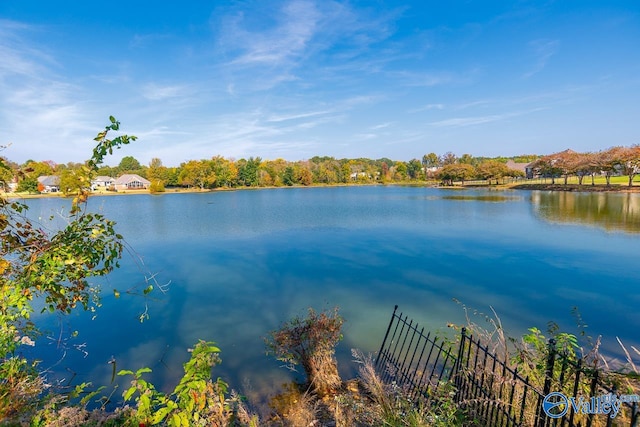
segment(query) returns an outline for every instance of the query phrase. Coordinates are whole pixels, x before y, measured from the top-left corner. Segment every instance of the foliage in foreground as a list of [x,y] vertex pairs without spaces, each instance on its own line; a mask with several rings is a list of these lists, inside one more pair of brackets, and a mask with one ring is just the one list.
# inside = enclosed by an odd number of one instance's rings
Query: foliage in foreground
[[[47,389],[44,379],[38,374],[36,362],[28,360],[21,351],[24,346],[33,346],[40,332],[31,320],[35,300],[44,303],[43,311],[65,315],[80,306],[85,310],[94,310],[99,306],[98,289],[90,283],[91,278],[104,276],[117,267],[124,247],[123,237],[115,232],[114,222],[99,214],[87,213],[84,209],[88,194],[88,185],[82,185],[75,194],[66,227],[58,231],[48,232],[27,217],[26,212],[28,208],[25,204],[0,198],[0,415],[0,419],[19,418],[34,411],[41,403],[40,395]],[[110,123],[95,139],[97,145],[91,158],[79,173],[79,181],[87,184],[107,154],[136,138],[122,135],[112,139],[107,138],[108,132],[119,130],[119,122],[110,116]],[[0,169],[6,169],[4,162],[0,161]]]
[[220,351],[213,342],[199,341],[191,351],[191,358],[184,366],[184,375],[172,393],[168,394],[157,391],[153,385],[142,378],[143,374],[152,371],[146,367],[134,372],[126,370],[120,371],[117,375],[133,377],[130,388],[123,393],[124,402],[135,401],[135,420],[138,424],[151,425],[161,424],[173,427],[205,426],[216,425],[225,426],[230,425],[257,426],[257,417],[251,416],[242,404],[240,396],[234,393],[229,393],[227,384],[222,379],[212,380],[211,369],[220,362],[219,355]]

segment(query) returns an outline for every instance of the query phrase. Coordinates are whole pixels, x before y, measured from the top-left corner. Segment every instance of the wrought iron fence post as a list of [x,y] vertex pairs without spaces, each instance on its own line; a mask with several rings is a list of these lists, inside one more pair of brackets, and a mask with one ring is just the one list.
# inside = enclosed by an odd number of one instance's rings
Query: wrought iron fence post
[[393,313],[386,332],[381,346],[377,356],[376,359],[375,367],[377,368],[380,361],[381,356],[384,349],[384,347],[394,320],[398,306],[399,305],[395,305]]
[[545,380],[543,392],[545,396],[550,393],[551,383],[553,379],[553,373],[556,357],[556,340],[552,338],[548,342],[548,355],[547,362],[545,370]]
[[462,327],[460,337],[460,343],[456,357],[455,365],[452,370],[452,374],[454,382],[455,392],[455,396],[454,401],[459,402],[461,399],[461,387],[462,381],[460,376],[460,372],[464,351],[464,347],[466,336],[466,327]]
[[556,348],[556,339],[550,338],[548,342],[548,356],[545,371],[545,380],[543,388],[543,393],[538,403],[536,422],[536,426],[543,427],[546,423],[546,416],[542,409],[542,399],[550,393],[553,376],[553,372],[557,353]]

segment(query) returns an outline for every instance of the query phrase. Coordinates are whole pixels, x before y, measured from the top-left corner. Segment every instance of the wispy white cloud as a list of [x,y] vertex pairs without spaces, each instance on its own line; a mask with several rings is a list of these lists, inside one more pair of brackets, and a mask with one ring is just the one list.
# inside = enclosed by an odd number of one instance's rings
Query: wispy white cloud
[[357,70],[368,73],[377,72],[390,61],[407,55],[397,55],[392,51],[373,55],[370,46],[388,38],[394,31],[392,23],[396,15],[392,13],[374,17],[362,10],[355,11],[349,4],[328,0],[324,1],[310,0],[291,0],[277,3],[280,7],[265,8],[263,3],[257,3],[253,8],[241,3],[242,9],[232,11],[221,9],[213,16],[221,16],[211,24],[218,28],[218,56],[226,59],[220,64],[226,69],[225,78],[229,80],[236,90],[264,91],[288,83],[307,88],[316,86],[327,80],[339,80]]
[[447,119],[439,121],[431,122],[430,125],[438,127],[460,127],[476,125],[497,121],[513,116],[509,114],[498,114],[494,115],[471,117],[460,117]]
[[232,65],[247,65],[251,64],[278,65],[304,53],[306,47],[316,31],[319,15],[313,2],[304,0],[296,0],[281,7],[276,23],[273,27],[262,31],[250,29],[245,21],[245,12],[239,12],[231,19],[227,20],[224,30],[222,42],[229,48],[239,53],[231,62]]
[[485,107],[496,103],[496,101],[495,100],[485,99],[479,99],[481,100],[477,100],[466,102],[465,102],[452,106],[453,111],[454,110],[463,110],[471,108],[480,107]]
[[0,64],[0,141],[7,139],[12,145],[7,155],[20,161],[39,156],[43,159],[62,160],[76,160],[78,152],[85,150],[80,148],[91,127],[87,125],[86,106],[82,99],[85,92],[82,87],[67,80],[58,74],[61,70],[53,55],[43,47],[31,41],[32,35],[44,33],[46,29],[4,20],[0,26],[0,55],[3,59]]
[[551,58],[557,51],[559,47],[559,41],[555,40],[538,39],[530,42],[529,45],[535,56],[535,62],[532,68],[523,75],[523,78],[527,79],[540,72],[545,68]]
[[465,82],[469,79],[457,76],[450,72],[442,72],[420,73],[404,71],[399,72],[394,72],[390,73],[391,77],[399,80],[401,84],[414,87],[430,87],[453,83]]
[[429,104],[413,109],[411,109],[407,112],[412,113],[416,113],[424,111],[433,110],[441,110],[445,109],[445,105],[440,103],[436,103],[438,104]]
[[6,78],[16,75],[31,78],[37,78],[42,76],[43,72],[48,71],[46,67],[56,64],[52,56],[41,49],[36,48],[25,39],[25,35],[31,33],[42,31],[38,27],[14,21],[0,19],[0,56],[2,59],[0,62],[0,78]]
[[378,130],[382,129],[387,128],[393,124],[391,122],[387,122],[385,123],[379,124],[371,127],[370,129],[373,130]]
[[281,122],[300,119],[317,116],[329,114],[333,112],[326,110],[328,111],[315,111],[303,113],[298,113],[287,115],[274,115],[270,116],[267,120],[269,122]]
[[167,34],[159,33],[151,33],[149,34],[135,34],[130,41],[129,46],[134,49],[147,47],[152,44],[158,42],[164,41],[171,38],[171,35]]
[[142,94],[145,98],[153,101],[164,100],[172,98],[177,98],[186,96],[192,94],[192,89],[185,85],[159,85],[155,83],[147,83],[142,88]]
[[469,117],[457,117],[428,123],[432,126],[437,127],[463,127],[479,125],[505,120],[511,118],[528,114],[543,110],[545,108],[535,108],[530,110],[489,115]]

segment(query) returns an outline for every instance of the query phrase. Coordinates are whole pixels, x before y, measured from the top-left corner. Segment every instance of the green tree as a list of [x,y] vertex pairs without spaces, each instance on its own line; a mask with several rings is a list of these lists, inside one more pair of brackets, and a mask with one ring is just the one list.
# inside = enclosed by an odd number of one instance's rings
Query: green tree
[[101,165],[96,172],[96,175],[103,176],[113,177],[114,178],[118,176],[118,171],[117,169],[107,165]]
[[117,169],[119,175],[126,174],[133,174],[146,175],[139,161],[132,156],[126,156],[121,159]]
[[283,181],[284,185],[290,186],[294,185],[296,181],[295,176],[295,172],[293,166],[290,165],[285,168],[283,175]]
[[[34,362],[27,359],[20,347],[32,345],[39,332],[31,317],[34,310],[34,301],[52,313],[69,313],[78,306],[87,310],[94,309],[98,303],[98,290],[89,282],[92,278],[106,275],[117,266],[124,247],[123,237],[115,232],[114,223],[101,215],[88,212],[81,208],[89,195],[82,185],[72,203],[68,225],[62,229],[50,233],[26,216],[27,206],[19,202],[0,198],[0,233],[2,237],[0,264],[0,414],[19,418],[35,408],[43,389],[43,382],[36,369]],[[119,122],[110,116],[110,124],[95,139],[97,145],[86,167],[88,174],[95,172],[106,154],[136,138],[123,135],[111,140],[106,137],[110,131],[119,129]],[[0,163],[0,168],[6,168],[5,163]]]
[[150,162],[147,171],[147,179],[153,184],[154,182],[161,183],[163,187],[167,180],[168,170],[162,163],[161,159],[157,158],[153,158]]
[[76,194],[82,190],[86,182],[82,177],[82,173],[80,170],[64,169],[60,174],[60,184],[59,182],[60,189],[65,195]]
[[215,187],[230,187],[234,185],[238,177],[238,170],[233,162],[220,156],[217,156],[212,158],[210,162],[211,168],[215,176]]
[[199,187],[202,190],[211,186],[212,186],[215,181],[215,175],[211,168],[211,164],[206,160],[191,160],[182,164],[181,163],[180,184],[182,185]]
[[252,187],[257,186],[259,181],[258,172],[261,162],[260,156],[255,158],[251,157],[247,160],[242,159],[238,163],[238,181],[240,185],[245,186],[250,186]]
[[26,177],[19,181],[16,190],[18,192],[22,192],[35,193],[39,192],[38,189],[38,182],[36,178],[34,178]]
[[417,159],[413,159],[408,162],[407,167],[407,172],[408,176],[412,179],[418,179],[422,172],[422,163]]
[[459,163],[473,165],[471,166],[476,166],[478,162],[471,154],[465,153],[458,160]]
[[180,178],[181,168],[179,167],[169,167],[168,169],[167,167],[166,181],[166,185],[169,186],[174,187],[180,185]]
[[407,179],[407,174],[408,170],[407,165],[405,162],[397,161],[394,165],[394,179],[402,181]]
[[22,170],[27,177],[31,178],[36,179],[41,176],[53,175],[54,171],[50,163],[46,162],[41,162],[29,161],[22,166]]
[[289,165],[287,161],[281,158],[274,160],[269,160],[262,162],[261,169],[269,175],[270,185],[279,186],[286,185],[293,185],[293,173],[288,177],[291,179],[290,184],[286,184],[284,181],[284,176],[285,170]]

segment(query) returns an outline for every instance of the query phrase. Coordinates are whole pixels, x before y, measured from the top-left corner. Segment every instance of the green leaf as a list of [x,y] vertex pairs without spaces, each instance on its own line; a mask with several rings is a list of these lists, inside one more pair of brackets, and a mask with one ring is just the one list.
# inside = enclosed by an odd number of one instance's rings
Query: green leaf
[[134,372],[129,370],[121,370],[116,374],[119,376],[130,375],[134,375]]
[[149,373],[153,371],[150,368],[146,367],[142,368],[140,368],[140,369],[136,371],[136,376],[139,376],[144,373]]
[[116,119],[112,116],[110,116],[109,119],[110,120],[112,124],[115,124],[116,123]]
[[138,406],[141,409],[145,412],[149,409],[151,408],[151,403],[149,395],[145,394],[140,395]]
[[174,413],[171,420],[173,425],[177,427],[180,427],[181,423],[181,419],[179,415],[180,414]]
[[151,423],[153,424],[157,424],[163,421],[166,416],[171,412],[171,409],[167,407],[163,407],[165,408],[161,408],[156,411]]
[[123,398],[125,401],[129,401],[133,395],[135,393],[136,389],[135,387],[131,387],[123,394]]

